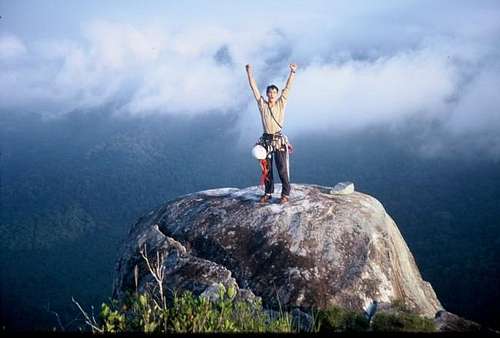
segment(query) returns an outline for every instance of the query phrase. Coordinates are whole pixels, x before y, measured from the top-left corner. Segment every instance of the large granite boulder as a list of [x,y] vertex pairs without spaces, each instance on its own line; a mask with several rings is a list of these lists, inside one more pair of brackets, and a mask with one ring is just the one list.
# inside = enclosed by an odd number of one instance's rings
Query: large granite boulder
[[146,245],[148,256],[155,262],[155,252],[161,253],[165,274],[164,289],[192,290],[195,294],[208,293],[217,285],[236,288],[238,297],[247,298],[261,297],[264,305],[271,308],[278,308],[277,300],[285,307],[308,308],[312,306],[321,307],[336,304],[362,312],[374,299],[382,304],[400,299],[416,313],[433,318],[438,310],[444,310],[431,285],[422,278],[414,259],[397,226],[379,201],[370,195],[357,191],[346,194],[334,194],[331,187],[293,183],[290,203],[283,205],[276,203],[282,186],[277,183],[273,203],[261,205],[257,200],[262,193],[258,187],[213,189],[185,195],[170,201],[142,216],[131,228],[117,260],[112,296],[121,297],[126,290],[142,289],[155,282],[140,254],[140,249]]

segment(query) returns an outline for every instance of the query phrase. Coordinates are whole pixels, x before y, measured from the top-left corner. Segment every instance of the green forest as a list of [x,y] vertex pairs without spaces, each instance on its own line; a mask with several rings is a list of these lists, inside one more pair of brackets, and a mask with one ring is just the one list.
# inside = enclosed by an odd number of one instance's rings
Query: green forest
[[[61,119],[45,120],[35,113],[0,114],[2,127],[1,154],[1,297],[2,326],[13,327],[53,328],[59,322],[68,328],[77,325],[78,310],[70,300],[74,296],[86,308],[97,307],[111,295],[114,262],[130,226],[143,214],[180,195],[211,188],[252,186],[258,184],[260,166],[249,154],[255,140],[238,142],[239,135],[232,127],[235,116],[208,114],[194,118],[173,116],[138,119],[117,119],[102,111],[84,113],[76,111]],[[496,328],[500,327],[499,296],[500,226],[500,165],[475,153],[464,159],[451,153],[441,158],[423,158],[415,154],[411,141],[418,131],[418,127],[413,124],[392,132],[374,128],[359,134],[340,135],[318,134],[289,137],[295,149],[290,158],[291,182],[332,186],[341,181],[353,181],[356,189],[378,199],[398,225],[425,280],[431,283],[444,307],[449,311],[464,317]]]

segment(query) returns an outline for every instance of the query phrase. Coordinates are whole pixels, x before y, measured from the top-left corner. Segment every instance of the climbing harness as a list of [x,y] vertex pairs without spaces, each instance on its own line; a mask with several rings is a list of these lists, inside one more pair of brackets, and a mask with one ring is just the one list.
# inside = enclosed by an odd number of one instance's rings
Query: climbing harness
[[256,143],[254,147],[259,145],[263,147],[267,152],[265,158],[259,160],[262,173],[259,182],[259,186],[262,187],[269,179],[269,174],[270,168],[266,160],[272,158],[272,153],[275,151],[286,151],[287,176],[289,181],[290,176],[289,167],[289,154],[293,153],[293,148],[286,135],[282,134],[281,130],[273,134],[263,133],[263,134]]

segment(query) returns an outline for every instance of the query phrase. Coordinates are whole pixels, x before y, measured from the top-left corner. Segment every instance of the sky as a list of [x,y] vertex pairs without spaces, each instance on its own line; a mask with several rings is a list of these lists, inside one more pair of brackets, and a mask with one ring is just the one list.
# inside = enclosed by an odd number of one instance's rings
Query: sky
[[213,1],[17,1],[0,1],[0,112],[36,111],[49,118],[56,118],[75,110],[84,111],[106,107],[118,118],[147,118],[152,115],[163,114],[196,116],[212,113],[237,115],[235,127],[242,140],[257,139],[262,127],[256,104],[245,73],[245,64],[251,64],[262,95],[271,82],[282,89],[289,73],[289,63],[298,63],[297,76],[290,90],[284,130],[291,137],[321,132],[343,134],[381,126],[389,131],[413,124],[418,125],[420,136],[415,147],[421,156],[439,156],[457,148],[464,152],[477,151],[496,161],[500,159],[500,1],[429,1],[425,0],[411,1]]

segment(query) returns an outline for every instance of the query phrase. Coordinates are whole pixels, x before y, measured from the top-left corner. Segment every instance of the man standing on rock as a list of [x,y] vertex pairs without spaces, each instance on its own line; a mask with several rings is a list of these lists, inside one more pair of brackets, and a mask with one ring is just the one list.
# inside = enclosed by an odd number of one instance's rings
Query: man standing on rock
[[289,90],[294,80],[297,67],[297,64],[290,64],[290,73],[286,84],[281,93],[281,95],[278,99],[278,87],[272,84],[266,88],[266,92],[268,100],[266,101],[259,91],[255,80],[252,73],[252,66],[247,64],[246,69],[250,85],[258,105],[261,117],[264,133],[257,143],[266,148],[268,154],[265,161],[265,173],[267,172],[265,179],[265,193],[260,199],[261,204],[269,202],[274,191],[273,172],[272,162],[274,158],[282,185],[282,189],[280,203],[283,204],[289,201],[290,190],[288,154],[291,147],[286,136],[281,133],[284,121],[285,108],[287,103]]

